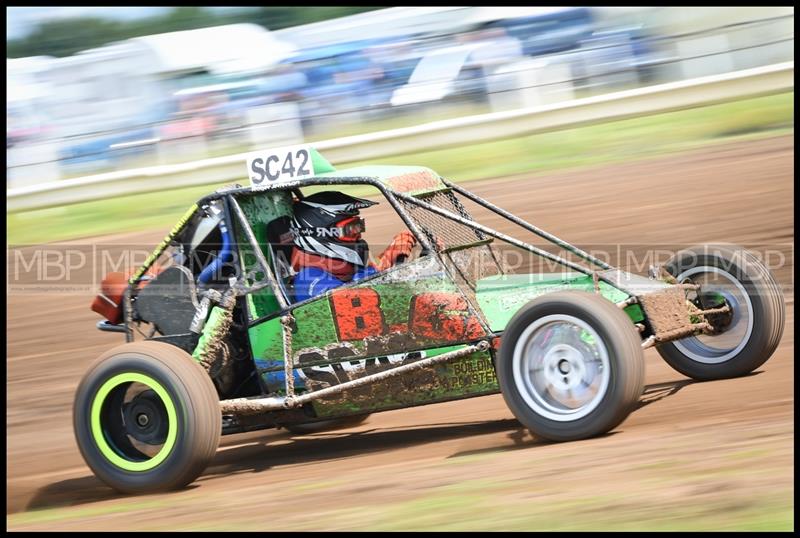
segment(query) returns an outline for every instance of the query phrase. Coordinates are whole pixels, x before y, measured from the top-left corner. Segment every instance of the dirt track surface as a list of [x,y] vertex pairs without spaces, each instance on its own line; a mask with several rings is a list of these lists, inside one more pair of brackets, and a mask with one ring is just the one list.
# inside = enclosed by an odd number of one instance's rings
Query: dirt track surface
[[[500,395],[375,414],[365,423],[349,429],[303,437],[276,429],[224,437],[216,458],[199,480],[184,491],[135,497],[120,496],[96,479],[82,460],[72,435],[71,408],[74,391],[88,364],[102,352],[124,341],[122,335],[95,331],[98,316],[89,310],[90,295],[10,294],[7,331],[7,525],[10,530],[122,530],[199,529],[259,530],[410,529],[690,529],[793,528],[794,357],[793,232],[793,136],[732,144],[635,163],[468,184],[470,190],[568,240],[583,245],[614,243],[668,245],[726,241],[754,248],[775,247],[790,258],[776,272],[787,297],[787,325],[780,345],[771,359],[749,377],[696,384],[668,367],[654,349],[646,350],[647,388],[638,407],[618,429],[600,438],[554,445],[533,438],[515,421]],[[115,241],[156,245],[166,230],[115,237]],[[390,236],[390,226],[370,221],[371,240]],[[507,225],[488,221],[503,231],[511,231]]]

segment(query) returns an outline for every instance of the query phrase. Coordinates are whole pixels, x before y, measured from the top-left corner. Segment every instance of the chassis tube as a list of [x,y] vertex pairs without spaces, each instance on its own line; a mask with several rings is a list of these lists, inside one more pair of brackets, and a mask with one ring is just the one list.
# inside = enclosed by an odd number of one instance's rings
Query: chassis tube
[[501,208],[446,180],[442,179],[443,183],[457,192],[490,210],[521,226],[535,234],[556,244],[585,260],[606,269],[614,269],[614,267],[584,251],[546,232],[506,211]]
[[241,398],[220,401],[221,414],[240,414],[244,415],[259,414],[263,412],[295,408],[316,399],[398,375],[468,355],[480,351],[486,351],[491,347],[489,341],[483,340],[476,344],[435,356],[399,366],[381,372],[329,387],[311,392],[292,398],[287,397]]
[[181,218],[177,224],[148,257],[145,262],[128,281],[130,286],[135,285],[142,276],[148,270],[161,254],[169,245],[172,240],[183,230],[199,208],[198,204],[194,204]]

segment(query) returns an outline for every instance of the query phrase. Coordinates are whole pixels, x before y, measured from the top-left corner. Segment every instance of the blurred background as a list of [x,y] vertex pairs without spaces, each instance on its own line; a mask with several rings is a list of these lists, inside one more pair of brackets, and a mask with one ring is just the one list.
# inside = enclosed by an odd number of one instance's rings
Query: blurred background
[[448,7],[415,8],[332,7],[308,9],[282,8],[7,8],[7,189],[115,170],[189,161],[265,147],[307,142],[413,125],[433,120],[552,104],[611,92],[729,72],[793,60],[794,8]]

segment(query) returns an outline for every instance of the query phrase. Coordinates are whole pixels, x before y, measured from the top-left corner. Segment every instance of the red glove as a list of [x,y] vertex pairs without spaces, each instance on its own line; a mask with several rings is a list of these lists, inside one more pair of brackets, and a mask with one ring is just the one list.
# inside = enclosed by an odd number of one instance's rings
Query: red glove
[[402,256],[409,257],[413,248],[417,243],[416,238],[407,230],[401,232],[395,236],[392,242],[380,256],[376,268],[380,271],[390,268],[397,262],[398,257]]

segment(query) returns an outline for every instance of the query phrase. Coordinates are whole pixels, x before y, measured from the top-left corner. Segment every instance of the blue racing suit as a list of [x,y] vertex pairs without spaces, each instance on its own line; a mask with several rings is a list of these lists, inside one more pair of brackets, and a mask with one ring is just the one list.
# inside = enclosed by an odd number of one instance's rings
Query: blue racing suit
[[[298,272],[294,280],[294,285],[295,301],[299,302],[324,293],[328,290],[333,289],[346,283],[340,280],[330,273],[322,269],[314,267],[305,267]],[[370,266],[364,267],[356,266],[356,269],[351,280],[356,281],[368,277],[378,272],[378,270]]]

